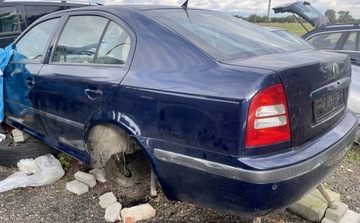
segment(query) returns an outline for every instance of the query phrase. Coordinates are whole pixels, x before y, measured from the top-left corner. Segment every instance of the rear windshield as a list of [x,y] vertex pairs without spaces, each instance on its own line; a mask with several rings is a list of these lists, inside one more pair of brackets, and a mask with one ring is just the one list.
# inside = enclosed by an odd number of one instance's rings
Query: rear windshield
[[161,22],[165,24],[196,45],[211,56],[218,60],[240,58],[244,58],[254,56],[307,49],[307,47],[292,42],[268,31],[260,27],[247,22],[233,16],[211,11],[199,10],[165,9],[157,9],[155,10],[149,10],[146,12]]
[[309,4],[305,4],[302,2],[297,2],[295,3],[294,4],[294,10],[292,11],[300,12],[302,13],[311,20],[315,20],[313,19],[324,17],[324,15],[319,12],[319,11],[314,8]]

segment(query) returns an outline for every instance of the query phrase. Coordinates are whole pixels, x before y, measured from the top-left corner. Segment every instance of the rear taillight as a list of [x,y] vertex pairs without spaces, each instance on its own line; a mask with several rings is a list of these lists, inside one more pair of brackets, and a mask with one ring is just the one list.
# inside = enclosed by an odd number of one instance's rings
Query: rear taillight
[[286,96],[282,84],[277,84],[261,91],[255,95],[250,104],[249,109],[247,123],[245,147],[249,147],[260,146],[288,141],[291,139],[289,117]]

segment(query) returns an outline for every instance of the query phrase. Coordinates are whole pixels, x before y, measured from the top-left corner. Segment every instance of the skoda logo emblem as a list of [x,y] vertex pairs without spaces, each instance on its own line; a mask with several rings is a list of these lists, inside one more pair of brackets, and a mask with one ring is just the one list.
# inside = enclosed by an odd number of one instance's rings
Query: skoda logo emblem
[[335,76],[339,76],[340,75],[340,71],[338,66],[335,62],[333,65],[333,73]]

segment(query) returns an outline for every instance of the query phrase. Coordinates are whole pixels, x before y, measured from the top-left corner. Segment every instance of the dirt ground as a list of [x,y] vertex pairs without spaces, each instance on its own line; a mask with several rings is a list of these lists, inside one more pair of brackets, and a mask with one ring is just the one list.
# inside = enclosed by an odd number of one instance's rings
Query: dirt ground
[[[103,183],[99,183],[87,193],[79,196],[73,194],[65,189],[66,183],[73,180],[73,175],[77,170],[88,171],[88,167],[71,158],[66,156],[65,160],[69,162],[69,168],[62,179],[50,185],[38,187],[31,187],[15,189],[11,191],[0,193],[0,222],[12,222],[17,223],[24,222],[81,222],[92,223],[105,222],[104,217],[105,211],[98,204],[100,195],[110,191],[114,193],[118,200],[124,207],[128,207],[148,202],[156,209],[157,213],[155,218],[142,222],[196,222],[229,223],[234,222],[251,223],[252,219],[227,214],[185,203],[169,201],[163,195],[160,190],[158,198],[151,198],[149,195],[149,183],[147,182],[128,188],[121,187],[110,181]],[[355,146],[334,173],[326,182],[325,186],[341,194],[341,199],[348,204],[350,209],[360,212],[360,148]],[[308,222],[284,210],[268,216],[262,219],[262,223],[295,223]],[[0,167],[0,180],[4,179],[16,170],[12,168]]]

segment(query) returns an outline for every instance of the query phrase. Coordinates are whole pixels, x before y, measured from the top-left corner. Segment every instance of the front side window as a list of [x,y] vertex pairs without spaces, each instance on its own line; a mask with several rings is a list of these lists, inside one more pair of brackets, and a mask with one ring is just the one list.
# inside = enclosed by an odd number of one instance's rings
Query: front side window
[[324,50],[335,50],[337,44],[342,34],[341,32],[335,32],[333,33],[322,33],[318,35],[312,37],[307,40],[307,42],[313,45],[319,49]]
[[40,62],[43,57],[43,53],[45,49],[47,43],[54,28],[59,20],[59,17],[54,19],[48,20],[36,25],[21,38],[16,44],[16,52],[21,60],[28,60],[33,61]]
[[12,32],[16,32],[20,31],[20,23],[18,17],[17,12],[15,7],[1,7],[0,10],[0,33]]
[[130,47],[130,39],[127,33],[117,24],[103,17],[97,16],[90,16],[74,16],[69,19],[61,35],[53,55],[52,62],[69,63],[79,63],[86,64],[90,63],[103,64],[124,64],[128,55]]

